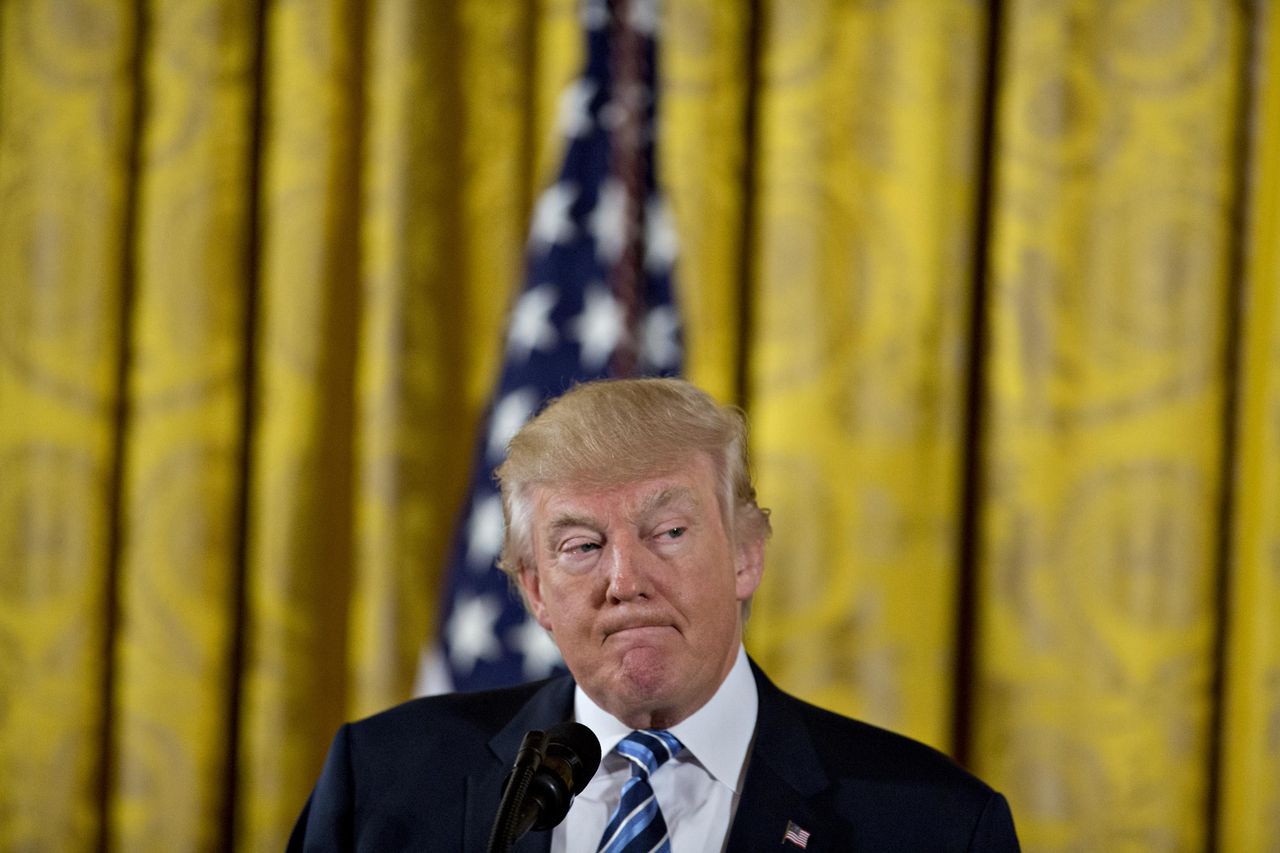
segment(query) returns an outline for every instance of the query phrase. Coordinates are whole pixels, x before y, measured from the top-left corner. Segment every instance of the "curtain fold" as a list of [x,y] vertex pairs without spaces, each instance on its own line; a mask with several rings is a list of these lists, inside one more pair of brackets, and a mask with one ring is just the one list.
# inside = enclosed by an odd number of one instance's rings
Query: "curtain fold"
[[290,792],[314,764],[315,746],[343,720],[350,681],[347,664],[349,601],[353,586],[355,335],[361,320],[358,281],[359,172],[362,110],[360,92],[363,16],[359,3],[334,0],[320,3],[285,2],[266,7],[262,74],[264,119],[259,191],[261,243],[255,317],[253,396],[247,532],[245,645],[237,788],[262,794],[238,801],[236,834],[247,839],[277,834],[289,822]]
[[112,845],[126,849],[152,844],[215,846],[225,838],[219,827],[226,813],[230,764],[225,743],[235,711],[233,686],[240,676],[236,651],[244,447],[246,323],[249,288],[245,282],[250,196],[253,8],[229,3],[207,18],[191,8],[158,7],[142,18],[140,96],[142,105],[135,233],[127,236],[137,257],[122,329],[129,334],[120,445],[122,472],[119,572],[114,585],[119,604],[112,691],[114,764],[108,795]]
[[0,10],[0,510],[0,772],[0,844],[89,850],[106,829],[102,815],[113,709],[116,600],[112,585],[119,563],[121,474],[119,430],[125,336],[125,272],[135,234],[128,233],[136,178],[131,167],[135,145],[137,17],[128,5],[85,3],[74,27],[53,6],[6,3]]
[[757,105],[760,115],[758,218],[758,274],[751,284],[757,320],[749,346],[749,399],[762,495],[774,512],[776,539],[748,634],[764,667],[821,704],[864,716],[946,748],[949,744],[960,540],[959,517],[974,265],[986,21],[976,6],[922,2],[874,6],[816,2],[769,4]]
[[[1006,779],[1023,832],[1046,847],[1202,850],[1207,841],[1206,800],[1210,778],[1217,587],[1226,430],[1228,315],[1237,290],[1231,274],[1238,124],[1242,106],[1243,17],[1229,5],[1187,3],[1180,21],[1117,3],[1085,25],[1066,4],[1013,4],[1004,33],[994,156],[996,191],[992,227],[989,377],[983,436],[978,665],[974,766],[993,778]],[[1106,821],[1080,821],[1079,814],[1106,812]]]
[[[1280,18],[1273,3],[1172,0],[845,3],[834,0],[668,0],[664,3],[658,161],[682,244],[677,277],[692,380],[747,410],[762,501],[777,529],[748,630],[747,648],[784,687],[821,704],[908,733],[956,755],[1008,795],[1027,850],[1274,850],[1280,837],[1280,379]],[[559,159],[560,94],[582,60],[576,0],[420,2],[409,0],[15,0],[0,5],[0,849],[280,850],[339,724],[407,698],[421,646],[434,627],[444,558],[497,363],[508,301],[520,275],[530,204]]]
[[738,5],[717,0],[696,0],[669,5],[658,56],[663,120],[658,122],[655,156],[658,179],[667,187],[680,242],[677,289],[686,328],[697,332],[685,336],[687,375],[719,399],[740,404],[743,379],[740,373],[751,309],[745,280],[752,260],[745,246],[755,228],[755,187],[759,180],[757,165],[750,157],[757,138],[749,88],[759,62],[758,29]]
[[1222,761],[1220,772],[1220,848],[1224,850],[1260,850],[1275,846],[1280,838],[1280,670],[1280,472],[1280,156],[1280,15],[1274,3],[1256,7],[1252,33],[1253,51],[1249,69],[1252,95],[1245,127],[1249,157],[1245,174],[1246,196],[1243,209],[1242,290],[1238,297],[1237,364],[1234,418],[1233,491],[1231,497],[1229,570],[1225,614],[1224,701],[1221,719]]

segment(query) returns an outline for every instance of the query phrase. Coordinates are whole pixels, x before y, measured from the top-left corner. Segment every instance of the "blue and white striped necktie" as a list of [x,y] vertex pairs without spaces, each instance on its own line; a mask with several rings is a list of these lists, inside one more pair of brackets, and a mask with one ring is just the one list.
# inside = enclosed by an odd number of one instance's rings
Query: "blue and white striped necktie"
[[682,749],[680,741],[672,734],[663,730],[632,731],[614,749],[632,763],[632,776],[624,785],[619,804],[606,827],[597,849],[599,853],[635,853],[639,851],[661,853],[670,853],[670,844],[668,830],[649,781],[650,776],[664,763]]

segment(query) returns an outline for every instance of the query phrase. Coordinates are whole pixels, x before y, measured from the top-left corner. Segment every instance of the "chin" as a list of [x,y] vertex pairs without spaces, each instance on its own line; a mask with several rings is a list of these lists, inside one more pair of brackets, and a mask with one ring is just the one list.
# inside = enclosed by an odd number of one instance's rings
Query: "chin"
[[645,645],[629,648],[620,655],[618,670],[622,677],[639,685],[655,688],[665,682],[674,678],[675,669],[670,652],[654,646]]
[[647,708],[664,707],[670,704],[679,686],[679,678],[664,656],[643,654],[646,650],[635,650],[624,657],[616,674],[614,685],[617,695],[624,698],[628,706],[636,708]]

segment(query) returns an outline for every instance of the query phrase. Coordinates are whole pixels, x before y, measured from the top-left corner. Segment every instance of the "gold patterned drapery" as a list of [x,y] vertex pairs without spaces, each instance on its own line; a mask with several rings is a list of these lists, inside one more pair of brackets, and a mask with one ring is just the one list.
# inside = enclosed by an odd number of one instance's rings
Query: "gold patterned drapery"
[[[791,691],[946,748],[1008,794],[1027,850],[1280,850],[1280,11],[1271,0],[825,0],[666,0],[659,155],[681,236],[680,284],[692,379],[750,412],[761,493],[777,528],[747,639],[752,653]],[[420,644],[433,628],[443,552],[466,482],[471,436],[495,372],[504,310],[518,277],[530,200],[556,161],[556,97],[581,58],[574,0],[275,0],[3,0],[0,4],[0,849],[11,850],[279,850],[338,724],[406,698]]]

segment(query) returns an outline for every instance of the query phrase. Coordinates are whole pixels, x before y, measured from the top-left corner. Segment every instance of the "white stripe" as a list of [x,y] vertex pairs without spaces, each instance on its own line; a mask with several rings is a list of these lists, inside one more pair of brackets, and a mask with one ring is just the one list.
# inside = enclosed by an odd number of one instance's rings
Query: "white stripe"
[[603,851],[607,850],[622,831],[644,808],[648,803],[655,798],[651,795],[639,804],[624,818],[608,841],[608,842],[600,846],[599,850]]
[[657,850],[668,840],[669,833],[663,836],[647,853],[653,853]]

